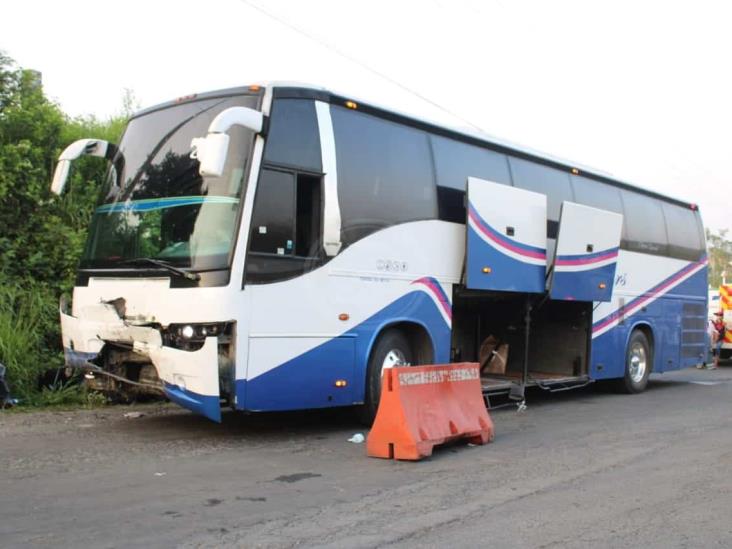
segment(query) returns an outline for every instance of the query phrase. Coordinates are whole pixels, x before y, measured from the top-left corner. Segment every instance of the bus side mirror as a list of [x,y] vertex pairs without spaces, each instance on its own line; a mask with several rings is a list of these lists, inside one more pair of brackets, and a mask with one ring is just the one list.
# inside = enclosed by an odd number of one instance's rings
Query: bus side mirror
[[228,153],[229,137],[226,132],[235,124],[251,130],[257,133],[261,132],[264,125],[264,116],[261,112],[245,107],[231,107],[218,114],[210,124],[207,135],[201,138],[194,138],[191,142],[191,158],[198,159],[200,164],[199,171],[202,177],[220,177],[223,173]]
[[71,163],[79,157],[85,155],[103,157],[109,159],[116,153],[117,149],[115,145],[104,140],[96,139],[83,139],[75,141],[71,144],[60,154],[51,185],[51,191],[58,195],[62,194],[69,174]]

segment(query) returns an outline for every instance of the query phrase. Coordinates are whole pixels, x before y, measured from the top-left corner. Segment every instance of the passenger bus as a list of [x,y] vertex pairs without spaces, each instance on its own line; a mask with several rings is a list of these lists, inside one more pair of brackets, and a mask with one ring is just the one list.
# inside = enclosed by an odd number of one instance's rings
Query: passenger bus
[[356,406],[366,421],[374,417],[384,367],[478,360],[488,336],[508,347],[507,365],[481,376],[486,396],[504,392],[523,400],[525,386],[562,390],[600,380],[614,380],[628,393],[644,391],[650,375],[700,363],[706,351],[707,263],[702,222],[697,206],[619,181],[606,174],[483,135],[446,127],[315,87],[276,84],[244,87],[189,96],[136,113],[130,120],[119,144],[90,139],[74,142],[61,154],[51,189],[62,193],[72,161],[85,154],[106,158],[110,166],[91,223],[71,302],[61,302],[62,338],[67,365],[117,383],[160,388],[171,401],[219,422],[222,407],[249,412]]

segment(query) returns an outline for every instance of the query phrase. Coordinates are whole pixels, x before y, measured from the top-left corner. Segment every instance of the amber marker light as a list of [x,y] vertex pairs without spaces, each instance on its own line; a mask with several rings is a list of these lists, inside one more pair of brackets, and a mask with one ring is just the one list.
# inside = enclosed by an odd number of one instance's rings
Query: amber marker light
[[349,320],[350,316],[350,315],[346,313],[342,313],[338,315],[338,319],[342,321],[346,321]]
[[493,270],[489,267],[483,267],[482,270],[483,273],[486,274],[490,274],[492,271]]
[[600,282],[602,283],[598,283],[600,284],[598,285],[599,289],[604,289],[606,288],[606,284],[604,282]]
[[335,383],[335,387],[339,388],[343,388],[347,386],[347,381],[345,380],[336,380]]
[[572,174],[579,175],[579,170],[576,168],[572,168],[571,171]]
[[247,88],[252,92],[258,92],[261,90],[261,86],[259,85],[251,85]]
[[345,106],[350,109],[354,109],[354,110],[358,108],[358,105],[354,102],[349,100],[345,102]]

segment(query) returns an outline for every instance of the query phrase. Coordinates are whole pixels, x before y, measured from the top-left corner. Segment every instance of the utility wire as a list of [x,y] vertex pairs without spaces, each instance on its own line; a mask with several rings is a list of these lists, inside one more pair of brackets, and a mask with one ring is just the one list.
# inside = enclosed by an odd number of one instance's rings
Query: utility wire
[[387,75],[377,70],[340,49],[311,34],[276,15],[255,4],[250,0],[240,0],[245,4],[284,26],[314,42],[379,77],[394,85],[466,124],[478,130],[483,133],[487,133],[484,129],[480,127],[443,106]]

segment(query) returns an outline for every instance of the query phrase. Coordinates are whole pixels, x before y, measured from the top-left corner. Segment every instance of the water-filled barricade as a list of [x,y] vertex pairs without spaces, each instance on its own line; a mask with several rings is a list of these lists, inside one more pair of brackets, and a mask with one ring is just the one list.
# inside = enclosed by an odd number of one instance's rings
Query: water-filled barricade
[[483,399],[478,363],[460,363],[455,364],[388,368],[383,371],[381,397],[376,417],[367,439],[367,455],[374,457],[403,460],[418,460],[431,455],[434,446],[459,439],[465,439],[470,443],[481,445],[493,440],[494,428]]

